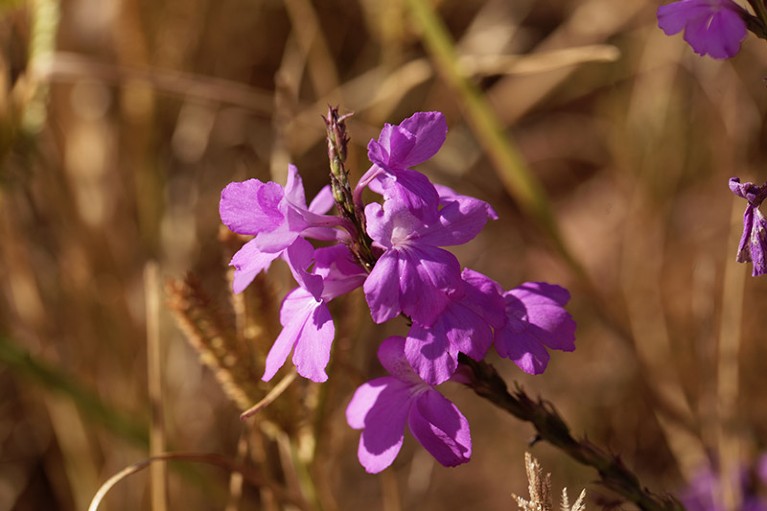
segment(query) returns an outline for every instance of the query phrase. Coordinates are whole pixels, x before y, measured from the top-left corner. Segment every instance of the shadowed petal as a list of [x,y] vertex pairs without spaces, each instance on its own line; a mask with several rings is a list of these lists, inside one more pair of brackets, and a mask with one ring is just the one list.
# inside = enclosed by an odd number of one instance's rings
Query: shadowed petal
[[422,241],[439,246],[461,245],[473,239],[482,229],[489,219],[494,219],[498,216],[489,204],[481,200],[468,197],[463,197],[447,204],[439,212],[439,223],[421,236]]
[[328,377],[325,371],[330,358],[330,352],[335,332],[333,321],[327,306],[324,302],[318,302],[314,309],[309,316],[300,335],[297,340],[293,357],[293,361],[300,375],[315,382],[325,382]]
[[400,336],[391,336],[383,341],[379,347],[377,354],[379,360],[388,373],[400,380],[408,382],[412,385],[417,386],[424,385],[423,381],[414,372],[406,357],[405,350],[405,346],[406,340]]
[[545,370],[550,357],[545,347],[566,351],[575,350],[575,322],[563,307],[569,299],[569,293],[562,287],[539,282],[528,282],[503,294],[506,306],[507,322],[505,326],[495,331],[495,347],[500,356],[513,360],[522,370],[531,374],[540,374]]
[[312,294],[316,299],[320,299],[323,289],[323,281],[322,277],[308,272],[310,266],[313,262],[314,247],[309,242],[302,238],[296,237],[295,241],[288,247],[284,254],[284,259],[288,264],[293,276],[298,283],[302,287]]
[[267,356],[265,364],[265,372],[262,378],[263,381],[269,381],[284,364],[288,356],[301,335],[307,322],[318,305],[317,301],[302,288],[296,288],[285,297],[280,312],[280,319],[283,329],[274,343]]
[[496,350],[501,357],[511,359],[520,369],[529,374],[542,374],[545,370],[550,359],[550,355],[540,340],[526,331],[514,332],[509,329],[496,331],[495,338],[495,344]]
[[457,369],[457,363],[458,350],[449,341],[443,322],[437,320],[433,326],[428,328],[414,323],[409,332],[405,344],[405,355],[411,367],[420,378],[427,383],[437,385],[448,380]]
[[438,391],[430,390],[419,395],[415,402],[410,414],[408,423],[411,433],[434,458],[444,466],[452,467],[468,462],[472,451],[470,431],[468,422],[455,405],[444,397]]
[[[527,282],[507,292],[507,307],[513,307],[517,316],[528,324],[527,330],[542,343],[550,348],[565,351],[573,351],[575,347],[575,334],[576,324],[564,307],[569,300],[569,292],[560,286],[539,282]],[[508,299],[509,295],[515,297],[519,302]]]
[[396,251],[388,251],[379,259],[363,285],[364,292],[374,323],[383,323],[397,316],[401,310],[400,300],[399,279],[398,257]]
[[358,388],[347,408],[346,414],[349,425],[356,429],[364,428],[360,438],[358,450],[358,459],[368,473],[378,473],[390,466],[401,448],[403,442],[406,419],[411,405],[411,398],[408,385],[392,377],[383,377],[369,382]]
[[405,169],[393,170],[387,175],[380,177],[380,182],[384,197],[387,201],[387,205],[396,204],[398,208],[406,208],[414,215],[428,223],[435,221],[438,215],[439,196],[433,185],[425,175],[417,171]]
[[401,293],[400,301],[403,312],[416,321],[424,325],[431,325],[450,302],[449,294],[456,292],[461,288],[460,273],[460,264],[453,254],[437,247],[425,246],[421,247],[412,246],[399,251],[399,282]]

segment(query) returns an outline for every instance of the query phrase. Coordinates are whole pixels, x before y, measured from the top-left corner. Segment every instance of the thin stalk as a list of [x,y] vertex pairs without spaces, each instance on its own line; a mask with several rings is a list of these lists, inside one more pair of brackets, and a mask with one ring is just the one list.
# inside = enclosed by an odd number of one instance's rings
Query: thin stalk
[[454,44],[445,26],[425,0],[407,0],[407,5],[414,21],[422,33],[422,38],[433,58],[437,69],[449,86],[453,88],[464,108],[467,119],[478,141],[487,152],[507,190],[518,203],[523,212],[539,224],[553,242],[557,251],[578,276],[585,279],[586,274],[579,262],[572,256],[563,239],[542,185],[527,167],[519,151],[505,132],[504,127],[488,101],[477,86],[470,80],[460,67]]
[[542,400],[534,400],[527,396],[519,386],[511,393],[507,389],[506,383],[492,366],[484,362],[477,362],[460,353],[459,361],[463,367],[461,374],[468,377],[467,385],[478,395],[517,418],[530,423],[536,428],[537,440],[543,440],[553,445],[579,463],[595,468],[600,475],[600,483],[645,511],[684,511],[684,506],[671,496],[658,496],[643,487],[636,475],[627,468],[619,458],[608,453],[586,440],[576,440],[572,435],[567,425],[551,404]]
[[757,32],[754,27],[750,26],[749,27],[756,35],[762,38],[767,38],[767,33],[764,32],[767,30],[767,6],[763,0],[748,0],[755,12],[757,17],[761,23],[761,33]]

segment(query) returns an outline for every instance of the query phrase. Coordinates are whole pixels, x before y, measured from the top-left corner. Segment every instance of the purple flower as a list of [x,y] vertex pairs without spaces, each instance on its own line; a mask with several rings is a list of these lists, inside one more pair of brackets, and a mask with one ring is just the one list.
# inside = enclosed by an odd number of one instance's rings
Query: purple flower
[[370,185],[373,190],[383,194],[385,199],[392,199],[405,206],[417,217],[428,222],[432,221],[437,217],[438,195],[432,184],[424,175],[410,168],[423,162],[435,155],[446,139],[447,125],[444,116],[439,112],[418,112],[395,126],[386,123],[377,140],[371,140],[368,146],[368,157],[373,165],[361,178],[355,190],[357,200],[361,195],[363,188]]
[[321,278],[309,274],[307,270],[312,260],[313,247],[302,236],[325,240],[337,240],[341,234],[333,228],[342,224],[338,217],[322,215],[334,205],[330,187],[324,187],[307,208],[302,181],[295,166],[290,165],[285,188],[273,182],[264,183],[256,179],[231,183],[222,190],[219,209],[222,222],[235,233],[256,236],[248,242],[235,254],[230,263],[235,269],[233,287],[234,293],[242,292],[260,272],[268,268],[272,261],[282,255],[289,265],[296,279],[316,297],[321,293]]
[[421,325],[429,326],[451,301],[450,295],[461,292],[462,286],[460,275],[460,266],[455,256],[438,247],[463,244],[475,237],[489,218],[495,218],[495,212],[482,200],[457,197],[446,201],[434,222],[428,223],[414,215],[407,206],[397,203],[394,199],[387,201],[384,207],[377,203],[368,204],[365,210],[369,235],[384,251],[364,284],[365,295],[374,321],[380,323],[390,320],[402,312]]
[[570,315],[564,308],[570,297],[567,290],[558,286],[540,282],[527,282],[503,294],[508,321],[504,327],[495,331],[495,349],[501,357],[508,358],[515,362],[524,372],[531,374],[540,374],[544,372],[550,358],[546,348],[572,352],[575,348],[575,323]]
[[[709,466],[698,472],[690,483],[680,494],[680,500],[687,511],[725,511],[725,504],[721,501],[722,495],[721,475],[713,471]],[[733,474],[733,478],[738,477],[742,502],[738,509],[742,511],[767,511],[767,501],[760,494],[759,488],[767,485],[767,455],[762,455],[759,460],[755,469],[750,470],[747,466],[742,467],[737,474]]]
[[716,59],[723,59],[733,57],[739,50],[741,42],[745,38],[747,30],[745,18],[748,14],[742,7],[730,0],[681,0],[657,8],[658,26],[668,35],[672,35],[684,30],[684,38],[697,54],[702,55],[707,54]]
[[406,423],[412,434],[433,457],[444,466],[455,466],[469,461],[471,454],[471,441],[468,421],[453,404],[432,387],[419,379],[406,360],[404,353],[405,340],[401,337],[390,337],[381,344],[378,351],[379,360],[390,375],[369,381],[358,388],[346,410],[347,423],[353,428],[362,430],[358,450],[359,461],[368,473],[377,473],[389,467],[400,451],[404,438],[404,430]]
[[493,329],[502,328],[506,322],[505,303],[501,296],[498,284],[484,275],[469,269],[464,269],[462,274],[463,290],[459,299],[452,300],[430,328],[414,322],[406,339],[405,354],[410,364],[418,375],[426,382],[436,385],[449,379],[455,372],[458,366],[458,353],[461,352],[476,360],[482,360],[493,342]]
[[758,208],[767,196],[767,183],[761,186],[750,183],[740,183],[739,178],[734,177],[729,180],[730,191],[748,201],[743,220],[744,224],[744,230],[739,244],[736,258],[737,262],[753,262],[752,276],[758,276],[767,273],[767,263],[765,259],[765,252],[767,248],[767,221]]
[[280,312],[280,320],[283,328],[267,356],[263,381],[269,381],[284,364],[289,354],[293,350],[293,361],[300,375],[316,382],[325,382],[328,377],[325,370],[330,357],[330,351],[335,332],[334,325],[327,305],[329,301],[362,285],[367,274],[354,260],[348,248],[342,244],[329,247],[317,249],[315,253],[316,264],[314,270],[315,275],[321,279],[322,289],[322,296],[318,298],[302,287],[296,288],[285,297]]

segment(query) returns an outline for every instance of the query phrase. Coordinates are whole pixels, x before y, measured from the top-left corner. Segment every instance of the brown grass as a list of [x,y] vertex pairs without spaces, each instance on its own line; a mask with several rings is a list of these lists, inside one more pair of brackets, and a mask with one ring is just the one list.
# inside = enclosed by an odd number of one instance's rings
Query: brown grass
[[[555,244],[512,196],[466,106],[429,52],[405,1],[339,0],[184,0],[103,2],[32,0],[3,8],[0,23],[0,384],[0,509],[83,509],[106,479],[149,455],[149,424],[173,452],[216,453],[275,482],[277,491],[176,462],[168,470],[168,509],[282,509],[281,494],[301,495],[310,509],[511,510],[527,485],[521,461],[532,432],[456,385],[445,390],[470,420],[475,445],[472,463],[452,470],[441,468],[409,438],[393,468],[380,478],[366,475],[356,461],[357,434],[347,427],[342,413],[356,384],[378,371],[374,356],[378,341],[404,325],[373,327],[359,294],[340,304],[330,382],[319,386],[298,379],[271,405],[244,423],[238,415],[272,389],[259,380],[264,355],[278,332],[279,299],[292,287],[289,273],[279,265],[242,297],[230,296],[226,263],[242,239],[219,235],[218,194],[228,182],[253,177],[284,182],[288,161],[299,166],[310,197],[328,181],[322,116],[330,103],[352,112],[349,167],[355,180],[367,167],[365,146],[385,122],[395,123],[417,110],[440,110],[446,114],[451,133],[438,156],[420,167],[431,179],[491,202],[500,215],[473,243],[455,249],[462,262],[511,287],[525,280],[545,280],[570,287],[579,345],[574,354],[557,353],[545,376],[527,377],[506,361],[490,360],[506,378],[555,403],[574,431],[617,453],[656,492],[677,491],[712,454],[729,467],[758,454],[767,436],[762,308],[767,304],[767,279],[741,278],[747,267],[732,264],[741,206],[725,186],[730,175],[760,182],[765,179],[766,43],[750,36],[737,59],[721,62],[698,57],[677,37],[667,38],[655,27],[655,3],[648,0],[431,1],[456,43],[459,61],[548,197],[565,246],[584,269],[590,285],[561,256]],[[586,488],[595,476],[544,444],[532,449],[560,486]],[[147,478],[138,474],[115,485],[99,509],[150,509]],[[147,309],[145,287],[168,280],[166,299]],[[588,510],[614,497],[589,486]],[[144,267],[157,260],[158,276],[145,280]],[[147,343],[147,333],[157,332],[158,347]],[[162,361],[149,374],[147,360]]]

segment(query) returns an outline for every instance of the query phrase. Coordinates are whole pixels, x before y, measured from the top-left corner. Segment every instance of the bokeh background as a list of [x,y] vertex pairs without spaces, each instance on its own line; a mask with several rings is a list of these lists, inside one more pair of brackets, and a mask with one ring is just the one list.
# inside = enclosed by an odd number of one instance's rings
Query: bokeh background
[[[517,509],[511,494],[527,495],[523,453],[529,449],[552,475],[554,491],[588,489],[588,509],[634,509],[594,483],[598,477],[543,442],[530,446],[534,431],[456,384],[444,389],[470,420],[475,447],[471,464],[443,469],[409,437],[394,466],[381,476],[366,475],[355,459],[358,434],[347,427],[342,413],[356,384],[380,371],[374,359],[378,341],[406,325],[373,326],[358,294],[339,306],[332,378],[322,389],[298,380],[265,411],[244,422],[238,416],[250,398],[258,399],[274,386],[257,383],[259,362],[276,334],[278,301],[291,286],[288,272],[277,266],[243,297],[230,297],[226,262],[241,241],[222,230],[217,210],[220,190],[230,181],[254,178],[284,182],[289,161],[300,169],[310,197],[328,182],[323,120],[328,103],[352,112],[349,165],[354,179],[368,168],[365,147],[386,122],[397,123],[417,110],[442,110],[450,132],[441,153],[419,168],[433,180],[490,202],[500,215],[472,243],[454,249],[463,263],[492,277],[508,288],[532,279],[568,286],[578,327],[576,352],[555,354],[545,375],[529,378],[509,362],[488,357],[505,378],[554,403],[575,434],[617,453],[655,493],[678,492],[711,460],[725,467],[748,465],[767,445],[765,309],[767,281],[750,278],[750,267],[733,262],[745,204],[726,188],[730,175],[761,183],[766,177],[767,43],[750,35],[737,58],[724,62],[696,56],[679,36],[668,38],[655,26],[656,1],[644,0],[321,0],[4,0],[0,9],[0,510],[85,509],[104,480],[155,452],[214,453],[269,475],[290,493],[310,492],[311,510]],[[228,470],[197,463],[173,462],[164,474],[158,465],[117,482],[99,509],[289,509],[274,491],[233,478]],[[522,173],[539,181],[564,242],[560,246],[522,204],[508,177]],[[460,68],[503,130],[501,150],[476,125],[477,106],[449,77]],[[453,60],[435,59],[428,28],[414,10],[416,4],[432,9],[455,43]],[[238,403],[220,383],[237,371],[253,377],[252,387]],[[522,155],[519,164],[505,167],[491,156],[494,150]],[[190,271],[196,282],[189,306],[181,280]],[[218,338],[206,313],[221,323]],[[149,488],[167,479],[167,493]]]

